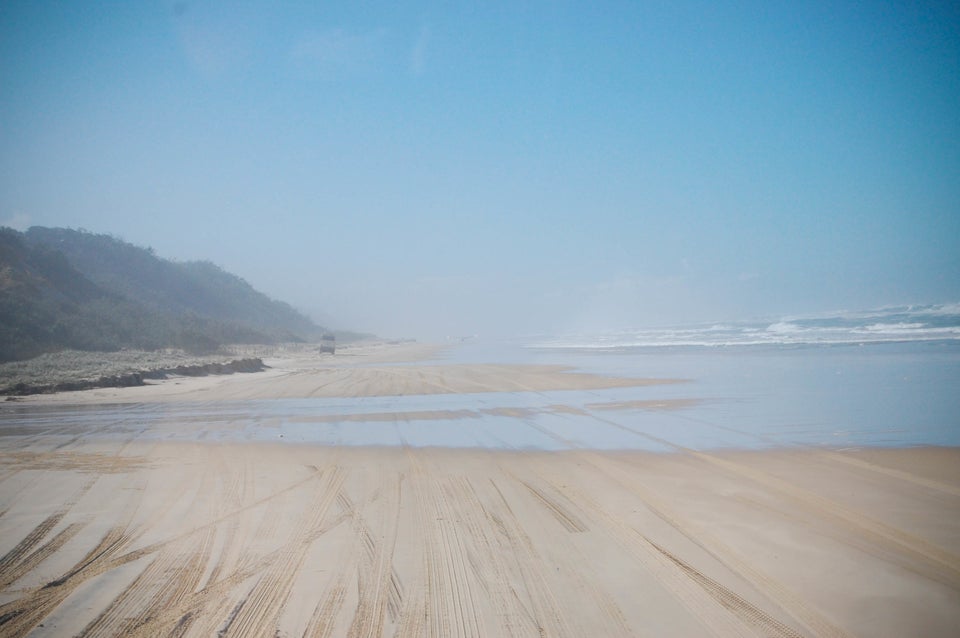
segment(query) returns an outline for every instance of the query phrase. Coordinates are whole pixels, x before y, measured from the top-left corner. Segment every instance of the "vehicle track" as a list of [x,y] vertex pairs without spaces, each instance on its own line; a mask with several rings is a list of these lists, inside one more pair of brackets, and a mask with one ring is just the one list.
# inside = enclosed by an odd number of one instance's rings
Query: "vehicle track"
[[66,509],[60,509],[35,526],[23,539],[0,559],[0,582],[7,584],[17,579],[10,577],[9,571],[21,562],[24,558],[60,521],[66,513]]
[[[835,520],[851,527],[855,533],[863,532],[881,546],[890,547],[893,540],[895,551],[903,548],[916,557],[918,553],[911,548],[907,537],[907,547],[895,541],[903,533],[878,523],[880,534],[870,529],[873,525],[869,520],[830,501],[759,470],[755,470],[728,460],[680,446],[663,439],[607,419],[592,415],[595,419],[674,449],[679,452],[721,468],[732,474],[748,478],[767,489],[774,489],[807,509],[812,507],[814,512],[830,514]],[[755,586],[773,596],[784,610],[806,627],[814,629],[815,635],[840,637],[848,635],[803,602],[800,597],[779,583],[767,577],[752,567],[732,550],[704,531],[692,533],[677,526],[675,516],[660,516],[679,529],[686,536],[736,572],[748,578]],[[942,562],[934,558],[934,571],[926,570],[924,576],[941,581],[946,580],[949,585],[956,588],[955,570],[948,565],[949,573],[945,574],[935,567]],[[591,460],[591,465],[599,471],[608,474],[603,463]],[[661,504],[650,510],[661,513],[671,510]],[[929,565],[929,557],[921,551],[919,557]],[[584,458],[591,459],[595,457],[594,453],[583,452]],[[923,545],[930,545],[921,539],[915,539]],[[644,498],[650,505],[652,501],[648,496]],[[688,530],[694,528],[687,523]]]
[[930,542],[898,529],[891,527],[815,493],[790,483],[773,475],[715,455],[687,448],[622,424],[592,415],[597,420],[667,446],[733,474],[760,484],[765,489],[774,491],[800,505],[828,517],[859,534],[871,539],[879,546],[914,557],[928,566],[925,576],[960,590],[960,557]]
[[[383,634],[385,622],[395,623],[398,619],[403,600],[403,589],[402,582],[393,564],[393,554],[395,549],[399,522],[399,514],[402,498],[402,476],[398,476],[394,488],[386,490],[389,496],[382,526],[377,527],[382,533],[374,533],[359,510],[343,491],[338,497],[343,508],[351,517],[355,535],[359,539],[361,548],[358,578],[358,605],[348,631],[348,636],[378,636]],[[380,493],[377,489],[370,500],[379,501]],[[382,480],[375,483],[381,486]]]
[[493,480],[491,482],[501,504],[499,521],[511,555],[515,557],[522,582],[531,606],[530,612],[535,622],[537,631],[542,635],[559,636],[577,636],[580,632],[574,631],[567,617],[542,572],[535,567],[545,563],[538,554],[533,542],[523,529],[522,525],[501,488]]
[[548,495],[542,490],[535,487],[529,483],[521,480],[520,482],[536,497],[538,501],[544,505],[549,512],[568,532],[575,533],[580,533],[588,531],[588,527],[576,515],[571,513],[568,508],[561,504],[561,497],[557,495],[552,496]]
[[[160,612],[172,605],[177,605],[196,587],[202,575],[203,566],[209,555],[215,529],[209,528],[198,533],[198,538],[185,539],[184,543],[167,545],[159,551],[150,563],[127,588],[78,635],[83,636],[137,636],[141,626],[147,623]],[[180,632],[186,631],[194,617],[184,617],[178,624]]]
[[404,447],[411,469],[409,480],[415,495],[419,517],[425,528],[422,535],[423,576],[422,623],[417,619],[407,623],[401,622],[402,636],[419,636],[424,633],[432,638],[442,638],[454,635],[454,630],[463,630],[463,621],[452,622],[463,612],[455,605],[461,598],[459,591],[460,583],[449,579],[450,569],[448,555],[448,535],[442,529],[443,518],[451,516],[439,504],[440,489],[433,472],[428,472],[422,460],[422,452],[414,453],[404,441]]
[[257,581],[230,627],[223,635],[256,636],[270,635],[276,631],[277,623],[298,572],[313,539],[313,535],[321,526],[323,520],[339,493],[344,480],[344,471],[339,467],[334,466],[325,471],[322,484],[315,495],[313,502],[308,505],[301,520],[294,526],[295,534],[284,550]]
[[[583,628],[577,629],[581,633],[599,633],[605,636],[630,636],[635,634],[630,628],[621,608],[608,592],[598,586],[597,574],[584,566],[592,564],[592,557],[585,555],[577,543],[566,543],[562,552],[547,563],[555,567],[558,574],[563,574],[562,580],[589,597],[601,613],[595,619],[593,623],[603,625],[589,631]],[[530,486],[534,477],[538,477],[543,484],[537,491],[541,493],[551,492],[556,495],[554,500],[562,499],[565,503],[564,510],[571,513],[576,510],[579,515],[575,515],[578,520],[586,513],[576,509],[575,505],[562,496],[562,489],[558,482],[546,479],[544,475],[534,472],[534,476],[523,480],[511,471],[503,470],[517,485]],[[584,526],[584,530],[575,534],[592,532]]]
[[0,559],[0,589],[4,589],[29,572],[74,536],[84,526],[86,522],[75,522],[67,526],[52,539],[35,550],[33,549],[60,523],[63,518],[90,489],[96,479],[87,479],[61,504],[60,508],[37,525],[13,548]]
[[785,625],[761,610],[739,595],[712,579],[652,541],[647,539],[654,548],[679,567],[695,582],[722,605],[740,618],[747,624],[754,626],[760,635],[770,638],[803,638],[802,634]]
[[[484,552],[471,554],[476,559],[478,576],[488,598],[493,599],[496,615],[505,621],[499,631],[512,635],[528,636],[534,633],[552,635],[586,635],[623,636],[632,635],[621,609],[583,570],[570,556],[582,555],[577,543],[561,538],[556,539],[560,547],[552,553],[547,546],[541,554],[533,540],[526,535],[510,501],[526,512],[539,509],[555,520],[556,514],[549,508],[537,508],[543,504],[538,494],[554,494],[551,500],[559,505],[561,497],[553,484],[535,487],[532,482],[521,480],[501,465],[499,469],[511,481],[497,480],[491,475],[479,485],[467,480],[458,482],[461,492],[457,502],[464,504],[461,515],[471,531],[467,537],[483,541],[474,544]],[[557,589],[574,592],[580,601],[579,612],[569,617],[558,603]],[[581,520],[568,502],[562,508],[569,520]],[[526,561],[513,550],[518,542],[525,546]],[[534,500],[528,505],[525,501],[529,495]],[[586,617],[593,617],[589,625],[585,624]]]
[[[326,592],[319,599],[302,633],[302,638],[326,638],[332,635],[347,596],[348,582],[348,570],[359,568],[355,561],[361,552],[361,539],[354,533],[350,547],[341,552],[333,570]],[[327,529],[333,529],[345,521],[352,521],[354,516],[353,502],[346,496],[345,491],[341,489],[337,496],[337,501],[341,508],[341,512],[329,525]]]
[[[719,541],[707,518],[655,489],[662,477],[642,473],[635,457],[579,451],[569,455],[582,470],[563,464],[565,457],[521,453],[491,470],[506,454],[487,466],[480,454],[406,449],[410,472],[395,471],[390,455],[357,458],[387,459],[382,465],[349,465],[342,470],[316,460],[323,469],[295,465],[292,483],[276,490],[253,455],[239,464],[215,450],[189,457],[193,463],[217,459],[201,471],[156,473],[148,469],[112,494],[131,499],[130,507],[110,507],[113,526],[98,541],[76,533],[92,524],[60,511],[37,524],[0,562],[0,588],[8,587],[73,538],[98,546],[44,587],[10,592],[21,597],[0,607],[0,635],[23,635],[31,630],[28,616],[47,604],[43,596],[61,596],[48,613],[89,580],[125,565],[128,585],[79,635],[173,635],[368,635],[407,638],[426,635],[631,635],[627,619],[605,587],[614,583],[588,561],[624,560],[624,573],[650,575],[649,590],[678,611],[688,612],[716,635],[840,636],[807,601],[754,567],[766,564]],[[727,481],[736,473],[733,512],[763,487],[753,506],[793,508],[797,517],[815,519],[802,532],[824,530],[853,545],[864,529],[833,512],[824,520],[819,497],[855,518],[859,512],[790,481],[770,484],[764,471],[735,455],[716,458],[747,468],[749,475],[699,457],[695,451],[679,448],[685,468]],[[951,503],[952,487],[896,470],[848,463],[859,471],[833,469],[855,478],[872,470],[935,491],[930,502]],[[861,543],[887,562],[914,536],[887,536],[883,527]],[[906,552],[904,562],[921,561],[920,575],[940,574],[940,583],[954,584],[938,556]],[[479,412],[534,421],[543,408],[484,408]],[[291,447],[289,455],[271,457],[282,477],[307,453]],[[131,456],[104,457],[102,472],[127,472]],[[167,482],[158,497],[138,499],[137,489],[158,477]],[[865,484],[901,488],[904,494],[921,494],[921,489],[868,475]],[[804,468],[830,465],[819,455],[800,459]],[[326,547],[314,542],[341,523],[345,524]],[[567,470],[590,478],[568,489]],[[794,476],[773,466],[757,464],[776,476]],[[617,485],[617,501],[601,492]],[[591,551],[608,538],[609,552]],[[392,386],[404,391],[412,387],[407,379]],[[118,476],[97,485],[112,490]],[[858,525],[883,524],[868,518]]]
[[[87,477],[82,480],[79,487],[62,502],[55,512],[42,521],[32,530],[13,548],[6,553],[0,560],[0,581],[4,580],[4,572],[19,560],[25,553],[30,551],[42,538],[56,526],[61,520],[91,488],[96,481],[96,477]],[[36,481],[30,481],[31,485]],[[9,511],[9,507],[4,512]],[[0,585],[1,588],[6,585]]]
[[[21,553],[10,558],[10,562],[0,568],[0,589],[5,589],[25,575],[29,573],[44,560],[61,548],[64,544],[70,540],[86,525],[86,521],[69,524],[48,541],[31,553],[25,556]],[[9,554],[3,558],[6,564]]]
[[482,620],[476,606],[477,599],[473,590],[473,578],[468,570],[464,547],[458,528],[458,521],[450,501],[450,490],[443,479],[434,482],[434,505],[437,524],[434,531],[440,548],[438,559],[433,563],[434,581],[438,586],[438,601],[441,605],[440,616],[448,620],[439,627],[434,626],[434,635],[462,637],[488,635],[482,625]]
[[432,559],[432,543],[435,521],[430,512],[426,497],[426,491],[430,483],[418,453],[414,453],[398,427],[397,430],[407,462],[406,481],[407,491],[413,495],[414,505],[414,516],[423,533],[415,534],[416,546],[409,549],[421,558],[415,565],[412,580],[417,587],[410,587],[411,593],[405,595],[401,612],[393,638],[420,638],[425,635],[430,635],[428,628],[432,621],[437,608],[434,596],[434,589]]
[[493,521],[496,517],[483,503],[472,481],[465,477],[451,477],[450,488],[456,498],[450,502],[457,504],[455,515],[464,530],[462,536],[466,542],[467,558],[472,573],[484,596],[483,600],[492,606],[493,617],[500,619],[500,625],[493,630],[496,634],[513,636],[528,635],[538,627],[537,621],[513,584],[515,572],[505,551],[505,542],[501,533],[502,527],[497,527]]
[[[302,539],[295,537],[279,547],[259,557],[242,554],[236,567],[215,580],[208,577],[203,585],[197,584],[195,591],[189,592],[184,589],[181,596],[155,615],[144,620],[131,635],[145,638],[169,634],[175,630],[183,631],[186,624],[192,625],[196,621],[199,625],[192,633],[199,635],[212,635],[218,632],[225,636],[240,615],[253,589],[262,579],[264,574],[289,557],[291,553],[302,551]],[[207,524],[199,526],[192,531],[147,547],[144,551],[155,551],[175,542],[187,539],[194,533],[213,529],[222,522],[234,520],[237,516],[261,505],[272,503],[275,498],[291,491],[318,477],[320,471],[312,471],[309,476],[273,493],[225,514]],[[231,602],[238,599],[227,596],[246,583],[247,587],[239,602],[231,606]],[[323,533],[323,528],[305,532],[310,543]]]
[[[179,603],[199,585],[208,562],[217,530],[214,525],[196,529],[194,534],[180,537],[176,541],[161,545],[154,545],[153,559],[128,587],[117,596],[84,630],[81,635],[98,636],[135,636],[140,626],[148,622],[161,611]],[[216,480],[212,472],[206,471],[194,491],[174,490],[174,494],[191,494],[187,509],[195,508],[201,495],[212,493]],[[174,506],[175,499],[168,499],[140,529],[147,530],[164,517]],[[193,616],[182,618],[178,624],[180,632],[186,631],[193,620]]]
[[319,601],[302,635],[303,638],[329,638],[334,630],[336,619],[343,605],[346,595],[346,586],[343,582],[343,572],[341,571],[334,584]]
[[725,638],[756,635],[762,635],[754,624],[745,621],[743,617],[766,613],[752,606],[741,609],[731,610],[690,578],[688,574],[655,547],[645,535],[609,513],[573,487],[568,487],[568,495],[582,510],[592,512],[591,520],[603,523],[608,532],[650,575],[654,581],[664,588],[698,620],[703,628],[704,634]]
[[[19,598],[0,606],[0,634],[12,636],[24,635],[62,602],[81,584],[96,576],[186,540],[201,532],[211,531],[222,522],[266,503],[301,486],[307,482],[315,479],[316,473],[312,471],[309,476],[240,508],[217,517],[205,524],[137,549],[130,549],[136,541],[170,510],[179,498],[176,492],[145,521],[135,529],[129,528],[137,507],[127,508],[126,521],[114,526],[107,531],[96,546],[64,574],[40,587],[25,591]],[[176,625],[190,609],[184,609],[172,622]],[[52,526],[48,518],[43,527],[48,531]],[[145,632],[144,636],[157,635]]]
[[945,580],[948,585],[960,590],[960,557],[916,536],[887,525],[812,492],[765,472],[716,456],[690,450],[687,452],[697,458],[729,472],[747,478],[760,484],[767,490],[772,490],[800,505],[832,519],[839,524],[853,529],[857,534],[873,540],[877,545],[890,547],[899,552],[912,556],[933,568],[927,575],[937,580]]
[[737,552],[722,542],[712,533],[682,516],[638,480],[627,463],[620,461],[609,463],[591,463],[592,467],[613,482],[637,496],[648,510],[667,523],[678,532],[705,551],[732,572],[740,576],[753,586],[756,591],[761,592],[802,626],[810,630],[812,634],[824,638],[849,638],[848,634],[835,626],[801,599],[801,597],[780,582],[764,574],[754,567]]
[[103,536],[98,544],[65,574],[59,578],[29,592],[22,597],[0,606],[0,632],[5,636],[21,636],[26,634],[54,609],[60,605],[80,584],[110,569],[140,557],[139,555],[128,554],[129,559],[120,563],[115,556],[128,546],[130,539],[123,528],[113,527]]
[[826,458],[858,468],[892,477],[936,491],[960,497],[960,487],[955,486],[907,472],[879,465],[838,453],[826,453]]
[[211,553],[206,575],[198,585],[198,589],[218,580],[223,571],[234,566],[240,551],[236,541],[240,526],[237,516],[222,519],[230,512],[240,510],[253,493],[252,474],[247,463],[242,463],[238,469],[224,461],[222,454],[217,451],[213,470],[218,487],[214,518],[223,520],[222,524],[215,526],[219,534],[217,540],[219,544],[218,550]]

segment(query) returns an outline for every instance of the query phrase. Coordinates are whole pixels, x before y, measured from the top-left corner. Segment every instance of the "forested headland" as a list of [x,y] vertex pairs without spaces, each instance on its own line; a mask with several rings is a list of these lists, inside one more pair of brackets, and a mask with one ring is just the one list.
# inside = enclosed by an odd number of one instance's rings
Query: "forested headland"
[[0,227],[0,362],[21,360],[65,349],[108,352],[123,349],[152,350],[175,348],[196,354],[211,353],[224,344],[268,344],[316,340],[325,329],[297,310],[254,289],[248,282],[207,261],[177,262],[158,257],[152,249],[137,246],[112,236],[71,229],[35,227],[23,232]]

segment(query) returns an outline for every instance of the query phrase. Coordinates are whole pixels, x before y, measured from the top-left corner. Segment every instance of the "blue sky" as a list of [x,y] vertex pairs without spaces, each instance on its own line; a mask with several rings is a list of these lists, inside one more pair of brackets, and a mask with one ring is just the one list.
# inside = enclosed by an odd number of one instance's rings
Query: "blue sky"
[[498,3],[482,8],[431,3],[111,2],[6,2],[0,5],[0,224],[64,226],[110,233],[174,259],[209,259],[326,323],[389,335],[421,337],[623,327],[743,318],[895,304],[960,301],[960,10],[955,3],[747,2]]

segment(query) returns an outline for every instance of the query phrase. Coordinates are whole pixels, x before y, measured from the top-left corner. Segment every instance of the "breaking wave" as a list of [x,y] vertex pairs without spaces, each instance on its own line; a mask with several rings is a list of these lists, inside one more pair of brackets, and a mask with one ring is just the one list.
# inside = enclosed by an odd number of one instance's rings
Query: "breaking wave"
[[537,348],[589,349],[602,350],[654,347],[713,347],[767,345],[831,345],[960,340],[960,303],[920,306],[902,306],[852,312],[846,311],[814,315],[786,317],[773,321],[757,321],[624,330],[597,334],[570,334],[543,338],[527,345]]

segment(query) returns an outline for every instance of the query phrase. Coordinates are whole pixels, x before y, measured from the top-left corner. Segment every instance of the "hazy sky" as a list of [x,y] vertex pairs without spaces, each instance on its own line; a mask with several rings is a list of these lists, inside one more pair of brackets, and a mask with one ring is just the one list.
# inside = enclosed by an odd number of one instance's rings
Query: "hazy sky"
[[63,226],[113,234],[171,259],[210,259],[263,290],[332,325],[416,337],[613,327],[960,300],[960,7],[956,2],[509,2],[451,8],[451,3],[329,2],[55,2],[4,0],[0,13],[0,224]]

